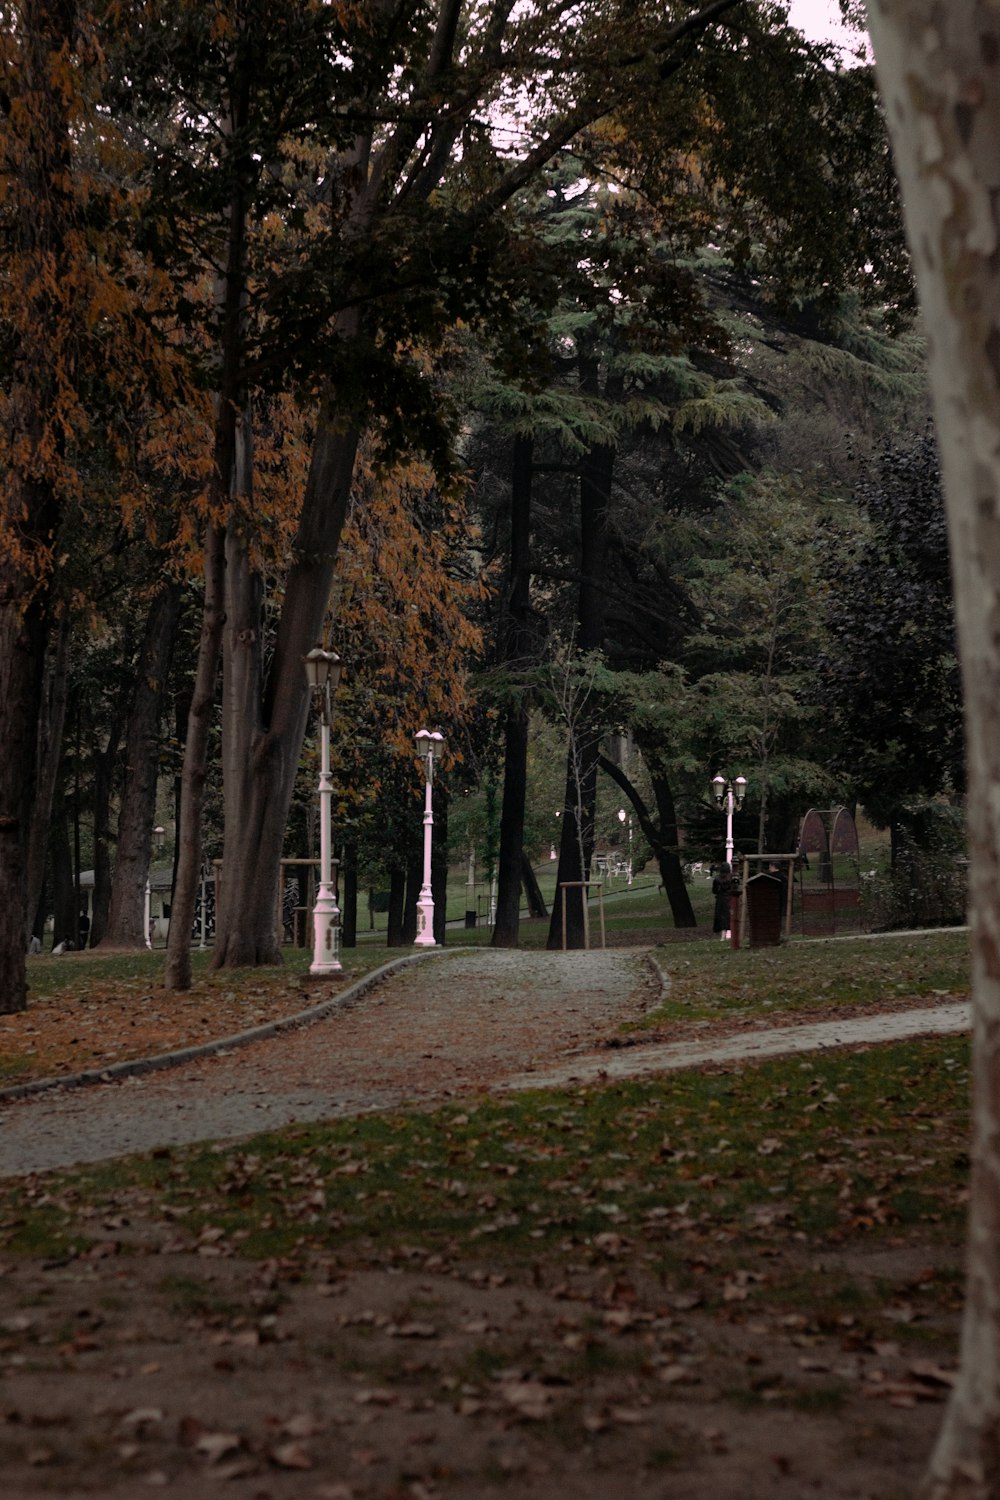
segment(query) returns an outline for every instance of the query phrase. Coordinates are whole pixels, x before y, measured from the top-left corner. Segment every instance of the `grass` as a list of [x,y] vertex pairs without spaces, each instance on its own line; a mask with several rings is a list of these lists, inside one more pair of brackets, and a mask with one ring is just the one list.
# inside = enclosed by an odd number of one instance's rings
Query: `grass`
[[733,950],[719,942],[659,947],[656,958],[669,979],[669,998],[641,1022],[642,1028],[655,1028],[674,1018],[721,1018],[727,1015],[765,1016],[770,1012],[807,1012],[832,1006],[847,1007],[903,997],[933,1003],[947,996],[967,994],[970,987],[969,944],[965,931],[936,931],[907,936],[885,936],[810,943],[790,942],[778,948]]
[[[422,1115],[392,1114],[274,1133],[235,1148],[206,1146],[0,1187],[0,1251],[5,1256],[62,1256],[107,1236],[101,1224],[114,1214],[135,1220],[153,1204],[194,1249],[207,1234],[253,1258],[351,1255],[388,1260],[431,1249],[468,1260],[516,1266],[613,1263],[626,1246],[667,1283],[694,1293],[708,1309],[784,1296],[794,1306],[805,1296],[797,1268],[783,1285],[782,1246],[900,1245],[910,1236],[955,1241],[960,1233],[967,1176],[967,1044],[964,1039],[909,1042],[863,1052],[778,1060],[734,1071],[715,1069],[564,1093],[542,1092]],[[877,1283],[829,1277],[819,1283],[826,1316],[877,1312],[882,1296]],[[954,1305],[954,1278],[935,1274],[921,1291],[922,1304]]]
[[[163,949],[104,955],[99,949],[57,956],[40,955],[30,959],[28,969],[32,1002],[44,999],[78,998],[90,991],[100,993],[113,988],[139,996],[162,984],[165,954]],[[192,951],[193,982],[222,1003],[233,992],[271,982],[287,985],[298,983],[307,975],[312,956],[311,951],[288,946],[282,950],[282,966],[276,969],[231,969],[219,972],[211,970],[212,949]],[[341,956],[345,971],[351,977],[358,977],[401,955],[399,950],[372,943],[360,948],[342,950]]]

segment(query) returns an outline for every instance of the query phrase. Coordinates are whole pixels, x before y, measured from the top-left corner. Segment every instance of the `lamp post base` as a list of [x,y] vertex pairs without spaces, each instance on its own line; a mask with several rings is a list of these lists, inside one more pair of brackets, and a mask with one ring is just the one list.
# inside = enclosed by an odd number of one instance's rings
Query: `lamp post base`
[[422,890],[417,903],[417,934],[415,940],[415,946],[436,946],[434,934],[434,903],[429,891]]
[[343,966],[339,959],[340,937],[340,912],[331,890],[321,885],[318,893],[313,915],[314,927],[314,953],[309,972],[312,976],[338,974],[343,973]]

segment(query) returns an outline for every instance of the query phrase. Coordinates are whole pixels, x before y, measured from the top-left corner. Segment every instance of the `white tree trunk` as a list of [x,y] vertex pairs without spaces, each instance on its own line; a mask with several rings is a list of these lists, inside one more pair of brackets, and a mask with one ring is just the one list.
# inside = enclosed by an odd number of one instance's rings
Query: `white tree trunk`
[[1000,1500],[1000,6],[996,0],[868,0],[870,28],[900,182],[917,281],[929,340],[932,383],[948,513],[966,709],[974,1010],[973,1150],[965,1312],[961,1338],[961,1369],[923,1492],[932,1500]]

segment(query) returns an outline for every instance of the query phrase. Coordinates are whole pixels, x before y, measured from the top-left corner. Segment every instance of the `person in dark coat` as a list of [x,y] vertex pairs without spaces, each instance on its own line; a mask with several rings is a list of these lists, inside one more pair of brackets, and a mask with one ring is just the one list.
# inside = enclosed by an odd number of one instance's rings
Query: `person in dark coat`
[[728,862],[722,862],[717,868],[712,883],[712,891],[715,898],[713,932],[718,933],[723,941],[729,941],[731,934],[730,902],[734,884],[731,866]]

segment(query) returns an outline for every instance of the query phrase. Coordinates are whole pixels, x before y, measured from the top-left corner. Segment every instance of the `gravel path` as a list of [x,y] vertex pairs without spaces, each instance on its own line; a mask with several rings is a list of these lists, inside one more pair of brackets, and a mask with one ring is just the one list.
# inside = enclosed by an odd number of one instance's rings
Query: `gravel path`
[[231,1139],[286,1125],[434,1101],[491,1088],[523,1088],[646,1074],[675,1068],[969,1029],[969,1007],[965,1003],[742,1033],[730,1037],[609,1049],[600,1047],[622,1023],[637,1019],[660,998],[661,982],[645,954],[635,949],[566,953],[490,949],[442,955],[397,972],[358,1002],[301,1029],[174,1068],[89,1087],[39,1094],[0,1105],[0,1176],[14,1176],[197,1141]]
[[885,1043],[917,1036],[962,1034],[971,1028],[971,1006],[966,1001],[939,1006],[767,1029],[757,1032],[745,1031],[705,1042],[694,1041],[641,1045],[536,1073],[506,1079],[498,1086],[508,1089],[563,1087],[571,1083],[589,1083],[605,1078],[639,1077],[712,1063],[747,1061],[846,1046]]
[[467,951],[425,960],[394,975],[360,1001],[306,1027],[249,1046],[164,1071],[80,1089],[56,1090],[0,1106],[0,1176],[13,1176],[201,1140],[236,1138],[285,1125],[438,1100],[463,1091],[481,1091],[507,1076],[593,1049],[623,1022],[637,1018],[660,997],[660,983],[643,954],[634,950],[563,953],[511,950]]

